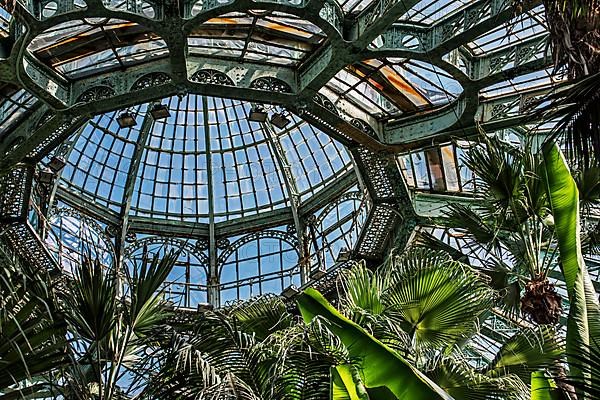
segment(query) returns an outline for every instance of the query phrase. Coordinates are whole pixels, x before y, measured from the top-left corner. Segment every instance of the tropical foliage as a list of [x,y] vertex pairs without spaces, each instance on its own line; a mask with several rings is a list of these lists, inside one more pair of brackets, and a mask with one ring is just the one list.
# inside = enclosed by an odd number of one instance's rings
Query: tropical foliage
[[[550,329],[522,329],[502,347],[495,358],[485,365],[476,366],[465,356],[466,344],[480,330],[479,321],[490,313],[497,293],[489,286],[487,278],[467,265],[455,260],[446,253],[411,247],[406,253],[392,253],[383,265],[372,271],[360,262],[342,274],[337,311],[316,291],[309,291],[298,299],[303,319],[294,311],[295,305],[275,296],[263,296],[213,311],[176,315],[169,312],[161,298],[159,289],[176,256],[147,258],[141,269],[125,279],[125,286],[112,271],[96,261],[85,258],[68,284],[69,296],[58,299],[62,318],[57,339],[63,356],[43,370],[31,372],[38,377],[30,391],[42,396],[72,399],[122,399],[126,398],[171,399],[344,399],[440,398],[445,399],[525,399],[529,397],[528,383],[531,372],[551,366],[562,354],[561,343]],[[9,381],[0,392],[10,395],[29,375]],[[40,365],[29,359],[22,362]],[[53,349],[46,345],[44,351]]]
[[[0,399],[34,398],[101,399],[105,400],[124,398],[119,383],[136,363],[144,348],[155,341],[155,329],[165,322],[168,315],[158,289],[171,269],[177,255],[170,253],[161,258],[144,259],[139,269],[134,271],[121,282],[118,276],[97,260],[86,257],[77,267],[71,279],[51,279],[48,273],[28,270],[27,264],[5,262],[3,266],[1,283],[2,296],[0,321]],[[127,293],[120,293],[124,285],[127,289]]]
[[[588,360],[590,350],[598,351],[597,341],[600,336],[600,305],[592,282],[587,270],[582,251],[580,232],[579,194],[577,187],[564,158],[556,145],[547,145],[544,151],[544,155],[547,173],[546,178],[553,213],[555,220],[556,230],[560,252],[560,263],[569,296],[570,305],[569,316],[567,324],[567,349],[570,360],[571,374],[579,382],[586,386],[591,384],[592,379],[597,380],[599,371],[591,368],[585,362],[581,365],[581,360]],[[578,389],[578,397],[586,398],[585,390]]]
[[549,269],[556,264],[556,249],[552,215],[549,210],[549,203],[543,178],[545,165],[541,153],[534,151],[532,142],[527,142],[519,147],[496,138],[483,135],[481,145],[473,147],[465,156],[465,163],[475,175],[478,189],[475,194],[478,199],[477,206],[471,207],[460,204],[452,204],[448,215],[448,225],[466,232],[477,250],[484,255],[483,270],[490,276],[495,287],[503,292],[503,304],[509,312],[521,311],[533,321],[540,324],[556,324],[562,311],[561,299],[548,279]]
[[540,104],[545,120],[558,119],[554,132],[554,137],[564,137],[569,158],[587,167],[598,166],[597,156],[600,152],[600,101],[600,31],[600,5],[597,0],[544,0],[545,11],[556,75],[566,75],[576,82],[572,87],[552,93]]
[[33,271],[27,264],[23,264],[13,259],[2,250],[0,257],[0,400],[17,399],[39,393],[48,394],[50,388],[46,382],[36,379],[39,375],[49,372],[68,363],[66,331],[66,322],[64,316],[58,309],[56,293],[47,271]]

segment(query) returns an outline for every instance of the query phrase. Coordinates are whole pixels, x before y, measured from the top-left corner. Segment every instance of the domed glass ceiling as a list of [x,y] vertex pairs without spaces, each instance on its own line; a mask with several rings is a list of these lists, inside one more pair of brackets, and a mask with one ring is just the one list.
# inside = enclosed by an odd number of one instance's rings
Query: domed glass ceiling
[[[119,130],[117,118],[119,111],[97,116],[82,128],[68,156],[67,163],[61,175],[61,185],[91,201],[118,213],[129,206],[131,215],[163,219],[208,223],[212,215],[216,223],[274,210],[290,205],[290,196],[297,194],[302,202],[351,169],[350,158],[345,148],[325,134],[294,115],[290,116],[291,123],[281,131],[268,122],[260,123],[248,120],[252,105],[246,102],[205,96],[168,97],[161,102],[168,107],[170,118],[153,120],[147,103],[131,109],[137,121],[137,126]],[[133,191],[128,205],[126,192],[129,179]],[[289,170],[291,180],[284,176],[284,168]]]
[[[441,226],[429,226],[450,198],[471,201],[477,183],[463,161],[474,126],[499,134],[523,123],[526,105],[558,81],[551,73],[543,6],[538,2],[523,2],[523,12],[516,16],[509,0],[411,0],[400,2],[369,0],[337,0],[317,2],[302,0],[255,0],[251,11],[246,1],[133,1],[33,0],[0,5],[0,36],[8,43],[0,63],[11,74],[0,92],[0,157],[12,146],[25,148],[11,162],[51,160],[52,156],[64,157],[66,165],[49,186],[46,199],[50,229],[39,229],[36,234],[54,244],[60,266],[79,261],[81,242],[104,243],[105,263],[134,263],[146,246],[156,252],[172,247],[185,250],[167,281],[169,299],[179,306],[193,308],[206,301],[217,306],[261,293],[280,293],[290,285],[312,284],[346,257],[378,261],[403,233],[432,232],[456,248],[460,238]],[[270,116],[281,112],[292,121],[283,129],[249,120],[252,107],[266,104]],[[490,353],[489,324],[506,318],[496,318],[482,322],[482,345],[475,344],[478,355]],[[53,127],[39,129],[40,121],[56,110],[68,110]],[[154,120],[149,113],[156,100],[168,107],[169,118]],[[117,118],[126,109],[136,117],[136,127],[119,128]],[[86,121],[59,132],[66,119],[79,116]],[[25,12],[33,23],[21,24]],[[79,225],[93,225],[93,235]],[[37,174],[48,164],[40,163]]]

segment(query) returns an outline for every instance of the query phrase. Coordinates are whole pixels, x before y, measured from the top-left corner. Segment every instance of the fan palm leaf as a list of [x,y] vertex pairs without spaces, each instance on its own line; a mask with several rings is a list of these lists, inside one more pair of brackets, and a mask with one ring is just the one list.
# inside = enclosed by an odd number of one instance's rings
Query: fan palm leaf
[[493,304],[495,294],[483,280],[470,267],[454,260],[447,254],[418,248],[409,250],[406,254],[396,257],[384,267],[391,276],[392,281],[383,296],[383,301],[392,317],[402,321],[405,332],[409,334],[417,350],[437,349],[451,346],[469,337],[476,329],[477,318]]
[[260,340],[264,340],[272,333],[292,325],[293,321],[291,314],[287,311],[286,304],[282,301],[280,297],[274,296],[266,295],[253,298],[246,301],[235,304],[222,310],[229,318],[235,320],[240,330],[245,332],[252,333]]
[[376,390],[374,399],[397,399],[408,398],[416,400],[421,399],[452,399],[447,394],[399,355],[363,330],[360,326],[346,318],[330,305],[324,297],[314,289],[307,289],[297,300],[299,308],[306,323],[310,323],[316,318],[323,318],[332,332],[337,335],[347,348],[350,356],[360,364],[359,369],[364,386],[369,390]]

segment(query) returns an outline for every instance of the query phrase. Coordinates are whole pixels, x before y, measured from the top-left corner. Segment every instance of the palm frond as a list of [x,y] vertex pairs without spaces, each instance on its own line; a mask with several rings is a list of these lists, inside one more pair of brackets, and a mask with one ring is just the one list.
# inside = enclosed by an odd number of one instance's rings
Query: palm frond
[[266,339],[271,333],[290,326],[293,322],[292,315],[288,312],[285,304],[279,296],[268,295],[253,298],[243,302],[235,303],[229,307],[224,308],[221,312],[226,315],[231,319],[235,320],[238,327],[241,331],[253,334],[260,340]]
[[591,399],[595,399],[600,398],[600,346],[596,343],[593,345],[587,346],[579,353],[568,355],[570,360],[569,363],[570,368],[575,368],[582,372],[583,376],[572,374],[564,378],[558,378],[559,382],[573,386],[578,393],[583,393]]
[[133,275],[130,279],[129,285],[131,289],[130,298],[130,306],[125,309],[126,311],[125,315],[134,333],[138,336],[142,336],[148,333],[158,324],[166,319],[168,314],[163,306],[163,301],[157,292],[165,280],[172,269],[180,254],[172,250],[164,255],[154,254],[150,260],[149,256],[149,252],[145,250],[140,268],[133,271]]
[[117,301],[117,283],[114,276],[104,273],[102,265],[98,259],[93,260],[89,257],[85,257],[83,262],[76,267],[74,275],[75,281],[70,285],[71,293],[64,299],[67,306],[67,318],[74,330],[83,338],[93,342],[97,342],[107,338],[117,323],[116,315]]
[[545,121],[557,121],[547,141],[553,141],[560,137],[564,137],[567,157],[582,167],[598,167],[600,148],[600,72],[596,70],[596,73],[579,80],[566,89],[552,92],[546,96],[537,103],[537,115]]
[[451,395],[454,399],[469,400],[495,400],[499,399],[510,400],[529,400],[529,388],[515,375],[507,375],[496,377],[492,377],[476,372],[463,360],[452,358],[442,358],[431,363],[434,365],[427,373],[430,378]]
[[529,383],[531,377],[531,373],[535,371],[553,367],[561,358],[564,352],[564,340],[559,338],[553,328],[545,326],[540,326],[536,328],[520,330],[503,345],[494,359],[490,364],[483,372],[487,375],[493,377],[503,376],[509,374],[514,374],[520,377],[524,382]]
[[403,321],[404,330],[411,336],[417,348],[444,348],[469,337],[477,328],[477,318],[493,304],[496,295],[482,279],[481,275],[477,274],[468,266],[455,261],[447,253],[433,252],[426,249],[412,249],[407,253],[397,257],[384,268],[392,268],[389,272],[393,277],[393,283],[384,292],[383,301],[390,310],[389,314]]

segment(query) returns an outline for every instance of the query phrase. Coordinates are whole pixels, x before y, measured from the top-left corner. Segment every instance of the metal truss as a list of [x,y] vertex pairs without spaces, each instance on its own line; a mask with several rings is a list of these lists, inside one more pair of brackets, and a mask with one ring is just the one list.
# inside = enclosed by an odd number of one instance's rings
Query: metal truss
[[[193,0],[175,2],[149,1],[155,15],[150,19],[137,2],[126,2],[118,9],[107,6],[100,0],[86,0],[87,8],[80,9],[74,0],[54,0],[57,9],[50,17],[43,12],[49,0],[17,2],[10,35],[1,45],[5,59],[0,59],[0,80],[16,82],[41,100],[30,116],[3,137],[0,146],[0,172],[4,179],[20,179],[21,163],[26,163],[31,171],[25,180],[33,181],[33,165],[64,141],[94,115],[178,94],[195,93],[284,106],[349,148],[368,196],[369,210],[366,224],[354,250],[356,257],[379,260],[389,246],[406,244],[427,206],[420,195],[413,200],[393,160],[395,152],[446,141],[450,138],[474,135],[479,127],[494,130],[522,123],[527,115],[527,104],[550,90],[545,87],[494,97],[480,98],[480,90],[511,78],[546,68],[550,62],[544,55],[547,38],[542,34],[490,52],[477,54],[466,44],[515,17],[507,0],[478,0],[428,26],[397,19],[419,1],[376,0],[358,14],[346,14],[334,0],[264,0],[204,1],[196,14]],[[26,50],[32,40],[50,27],[91,16],[126,20],[145,26],[168,43],[168,56],[116,71],[103,72],[76,80],[70,80],[47,67]],[[326,84],[342,69],[357,62],[385,57],[413,59],[428,63],[450,74],[463,88],[462,94],[453,102],[426,112],[379,121],[345,99],[330,101]],[[257,61],[234,62],[230,60],[191,54],[186,50],[186,39],[196,25],[224,14],[251,9],[284,12],[311,22],[325,33],[327,39],[317,51],[296,67],[268,65]],[[170,222],[128,215],[133,184],[139,164],[140,146],[150,127],[143,127],[130,170],[123,207],[117,214],[83,202],[76,194],[62,187],[57,188],[55,197],[108,224],[121,227],[117,237],[117,252],[124,255],[127,235],[132,232],[155,235],[166,232],[177,237],[200,237],[209,239],[209,259],[217,261],[217,238],[244,233],[250,229],[263,229],[292,223],[301,231],[304,217],[325,205],[357,182],[352,172],[307,201],[264,214],[221,223]],[[13,191],[3,190],[1,194],[15,204],[24,205]],[[533,10],[541,1],[524,2],[524,11]],[[18,226],[23,230],[27,223],[21,212]],[[212,274],[216,273],[217,265],[211,265]],[[25,193],[32,184],[23,185]]]

